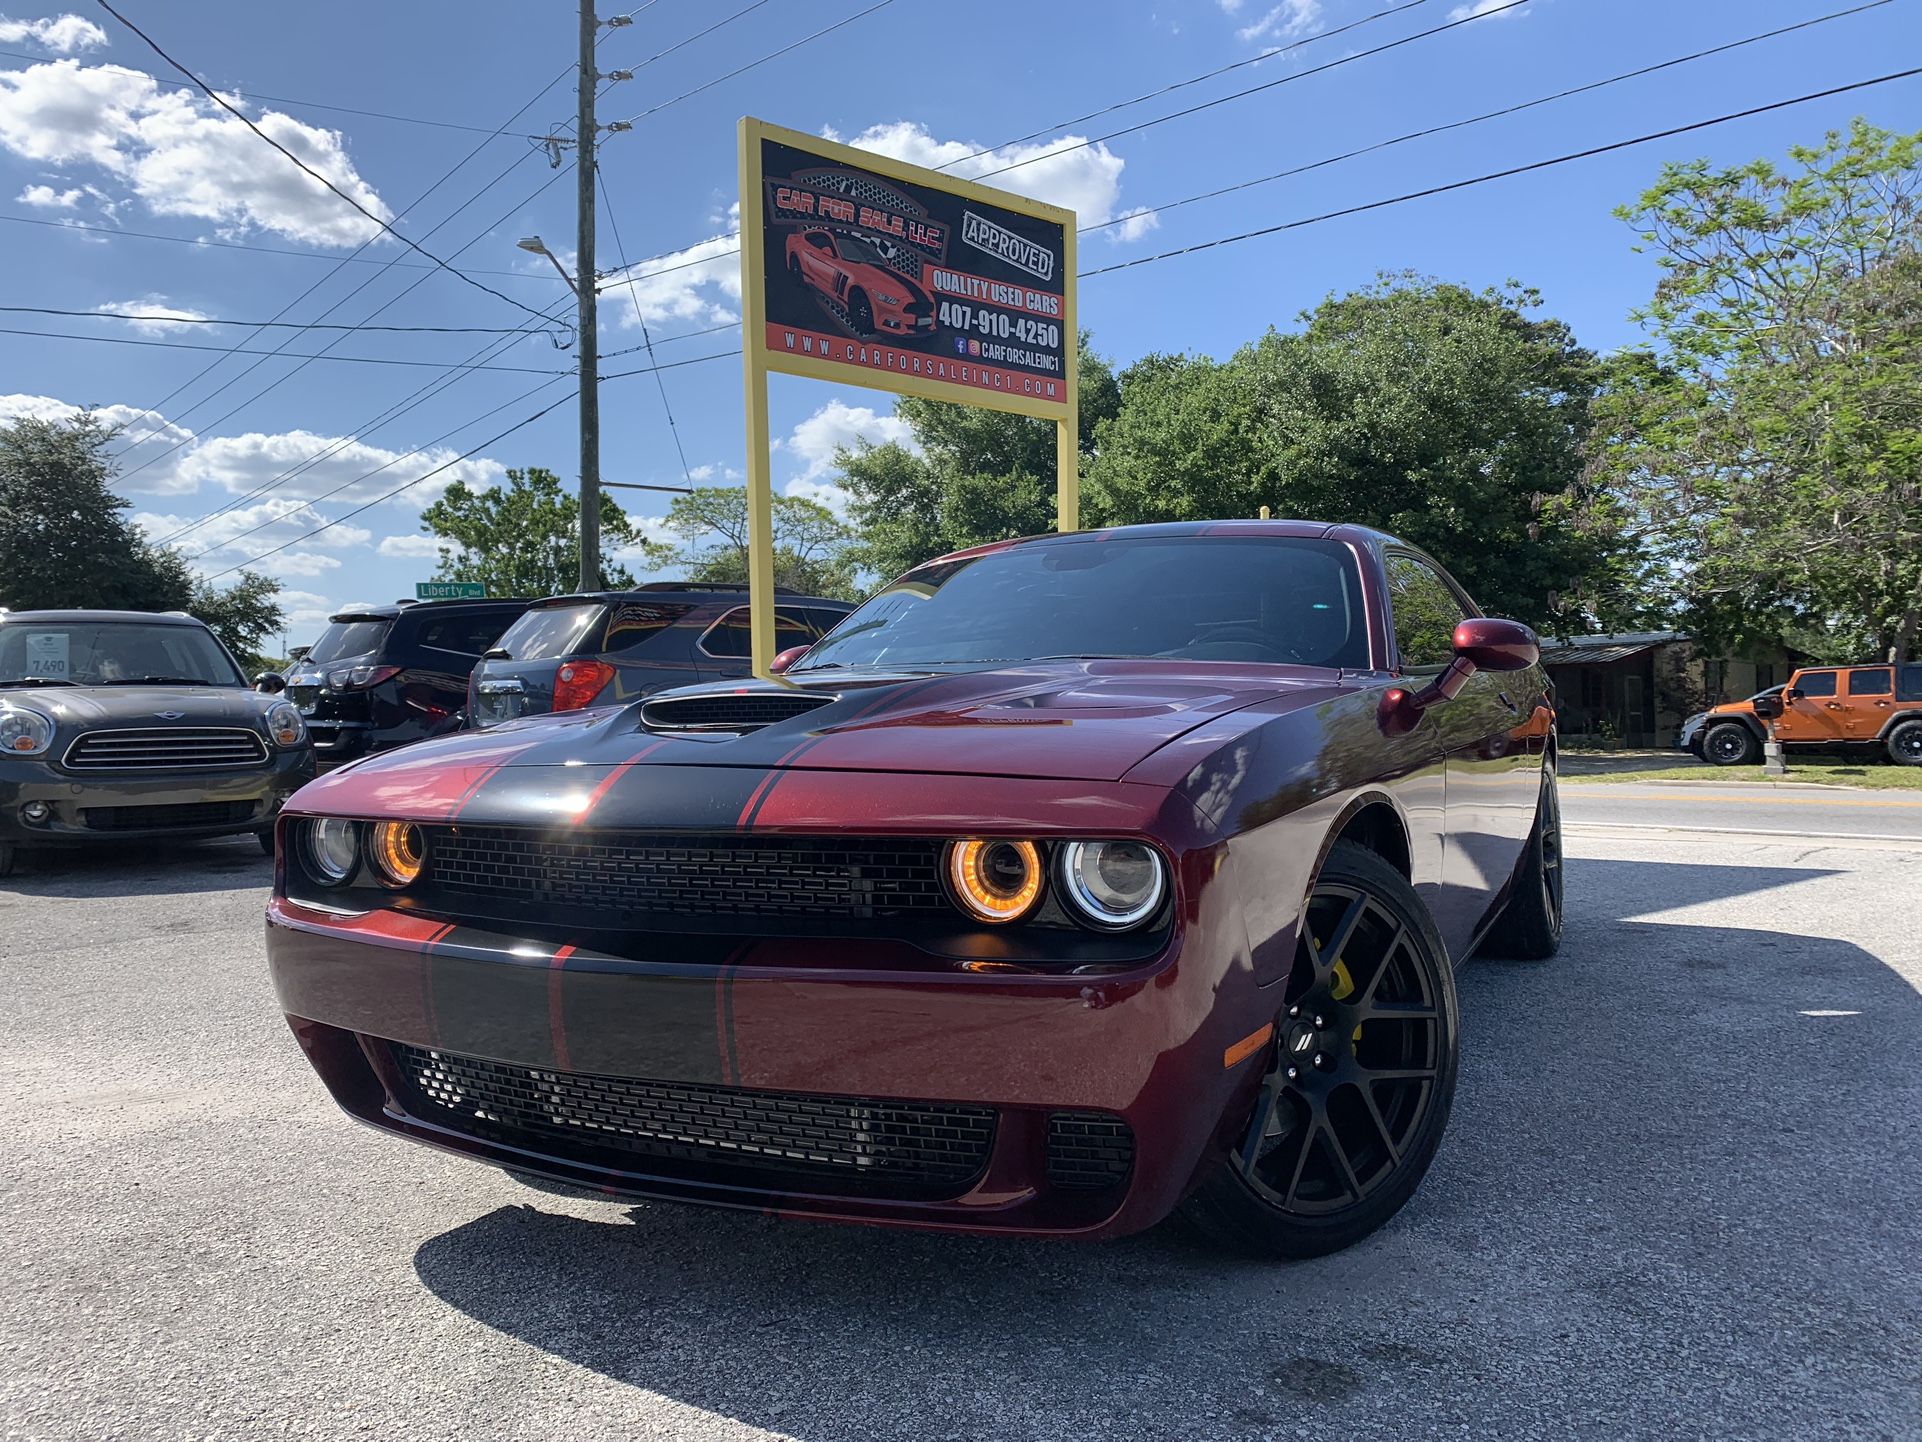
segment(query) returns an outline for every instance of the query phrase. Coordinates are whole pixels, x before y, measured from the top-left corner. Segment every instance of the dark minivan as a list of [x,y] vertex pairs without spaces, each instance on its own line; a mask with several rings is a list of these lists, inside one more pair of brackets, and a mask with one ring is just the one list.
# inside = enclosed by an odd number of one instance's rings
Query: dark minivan
[[[525,715],[626,703],[669,687],[751,675],[749,613],[744,584],[655,582],[631,590],[565,595],[536,602],[503,634],[471,677],[466,725],[482,729]],[[850,603],[777,591],[776,650],[813,644],[854,608]]]
[[459,728],[470,673],[483,655],[529,607],[525,597],[368,605],[336,614],[311,650],[287,677],[287,692],[305,720],[321,765],[328,766]]

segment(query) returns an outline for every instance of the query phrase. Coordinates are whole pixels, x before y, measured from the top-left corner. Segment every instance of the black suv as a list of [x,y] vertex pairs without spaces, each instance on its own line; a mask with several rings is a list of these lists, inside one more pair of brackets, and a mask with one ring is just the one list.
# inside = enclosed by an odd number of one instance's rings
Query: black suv
[[[625,703],[669,687],[751,675],[749,613],[744,584],[659,582],[628,590],[558,596],[534,603],[501,637],[472,675],[467,707],[468,728],[485,728],[525,715]],[[813,644],[854,608],[850,603],[782,591],[777,591],[776,651]]]
[[470,672],[499,636],[529,608],[526,598],[492,598],[368,606],[336,614],[317,642],[287,677],[288,694],[306,721],[323,767],[459,728]]
[[203,837],[252,832],[271,854],[274,818],[286,798],[315,774],[315,761],[301,717],[287,701],[252,692],[231,654],[204,624],[188,615],[78,609],[0,613],[0,876],[10,871],[17,850],[123,839]]

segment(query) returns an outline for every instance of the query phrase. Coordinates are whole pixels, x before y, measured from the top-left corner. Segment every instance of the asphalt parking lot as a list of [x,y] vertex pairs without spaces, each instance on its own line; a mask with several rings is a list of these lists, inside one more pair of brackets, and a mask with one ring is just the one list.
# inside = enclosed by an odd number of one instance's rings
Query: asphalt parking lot
[[375,1136],[337,1115],[295,1050],[263,976],[260,911],[270,869],[249,841],[61,860],[0,882],[0,1269],[0,1434],[8,1438],[832,1439],[1364,1438],[1913,1437],[1922,1429],[1922,1003],[1922,842],[1828,837],[1815,807],[1780,840],[1680,829],[1643,832],[1569,786],[1569,943],[1546,965],[1473,964],[1463,973],[1464,1062],[1453,1125],[1425,1187],[1389,1229],[1342,1256],[1287,1267],[1221,1257],[1173,1228],[1108,1246],[964,1241],[655,1206],[626,1208],[531,1193],[493,1171]]

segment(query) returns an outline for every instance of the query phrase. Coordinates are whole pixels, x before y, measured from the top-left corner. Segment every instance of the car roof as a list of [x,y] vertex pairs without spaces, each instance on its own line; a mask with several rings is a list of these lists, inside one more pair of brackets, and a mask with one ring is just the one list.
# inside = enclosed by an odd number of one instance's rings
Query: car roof
[[56,623],[147,623],[207,629],[202,621],[183,612],[152,612],[125,610],[72,608],[8,612],[0,609],[0,624],[30,622],[43,624]]
[[411,615],[426,612],[438,613],[485,607],[514,606],[526,607],[535,603],[531,597],[483,597],[479,598],[459,598],[417,602],[406,601],[350,607],[329,617],[329,622],[345,622],[375,620],[393,620],[404,612]]
[[1374,546],[1407,544],[1385,533],[1365,526],[1300,519],[1275,518],[1252,520],[1221,520],[1153,523],[1080,531],[1048,533],[988,543],[939,556],[921,564],[926,566],[979,556],[1011,547],[1123,539],[1167,539],[1197,537],[1274,537],[1336,539]]
[[[747,601],[749,588],[745,583],[710,582],[650,582],[631,589],[578,592],[549,597],[533,602],[529,609],[584,604],[606,604],[619,601],[674,599],[723,600]],[[788,603],[853,608],[854,603],[823,597],[817,597],[777,587],[775,593],[777,600]]]

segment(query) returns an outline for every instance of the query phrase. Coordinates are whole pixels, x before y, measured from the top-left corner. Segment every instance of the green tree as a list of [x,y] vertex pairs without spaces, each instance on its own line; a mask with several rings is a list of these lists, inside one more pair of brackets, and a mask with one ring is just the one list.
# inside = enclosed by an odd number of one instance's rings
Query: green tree
[[[772,498],[775,585],[814,596],[851,599],[858,595],[849,548],[855,532],[824,506],[808,498],[778,495]],[[691,581],[746,583],[748,576],[747,513],[746,490],[736,487],[705,487],[674,499],[667,519],[668,527],[679,539],[679,545],[667,549],[659,560],[663,566],[681,568]]]
[[1276,515],[1368,524],[1401,536],[1440,558],[1487,610],[1566,632],[1629,618],[1641,608],[1629,555],[1616,537],[1606,501],[1584,477],[1584,444],[1600,366],[1560,320],[1533,317],[1540,297],[1516,285],[1481,292],[1409,275],[1323,301],[1294,332],[1271,331],[1223,363],[1200,357],[1151,355],[1122,374],[1120,414],[1100,431],[1089,481],[1090,515],[1104,524],[1256,516],[1264,504]]
[[1595,471],[1631,500],[1636,539],[1658,563],[1683,578],[1694,628],[1729,642],[1791,639],[1840,661],[1913,655],[1922,607],[1922,222],[1918,220],[1922,134],[1897,135],[1857,120],[1847,132],[1791,151],[1788,169],[1764,159],[1720,170],[1703,161],[1668,164],[1653,187],[1622,211],[1662,272],[1651,302],[1637,314],[1652,343],[1614,360],[1593,452]]
[[204,622],[246,666],[258,669],[266,665],[270,657],[263,643],[279,634],[285,623],[286,613],[278,598],[282,588],[280,581],[250,570],[241,570],[238,581],[224,589],[217,589],[203,580],[195,584],[186,610]]
[[0,605],[10,609],[89,607],[152,610],[185,609],[194,585],[184,562],[176,553],[155,549],[123,514],[131,504],[110,490],[117,469],[107,449],[116,433],[88,411],[67,420],[18,419],[0,428]]
[[[967,405],[906,397],[898,401],[894,413],[911,427],[916,449],[894,444],[863,447],[837,455],[838,481],[851,493],[850,514],[861,535],[855,558],[862,569],[889,578],[943,552],[991,540],[1052,530],[1056,524],[1057,437],[1053,423]],[[1086,333],[1079,336],[1079,444],[1083,471],[1093,459],[1097,431],[1120,410],[1120,390],[1110,365],[1091,350]]]
[[[565,490],[556,475],[543,467],[507,470],[505,484],[477,490],[457,480],[421,515],[421,528],[442,542],[435,579],[484,583],[495,596],[544,596],[568,593],[578,588],[580,559],[578,496]],[[634,576],[624,566],[607,558],[609,550],[647,544],[620,506],[603,493],[600,512],[603,552],[599,583],[610,590],[634,585]]]

